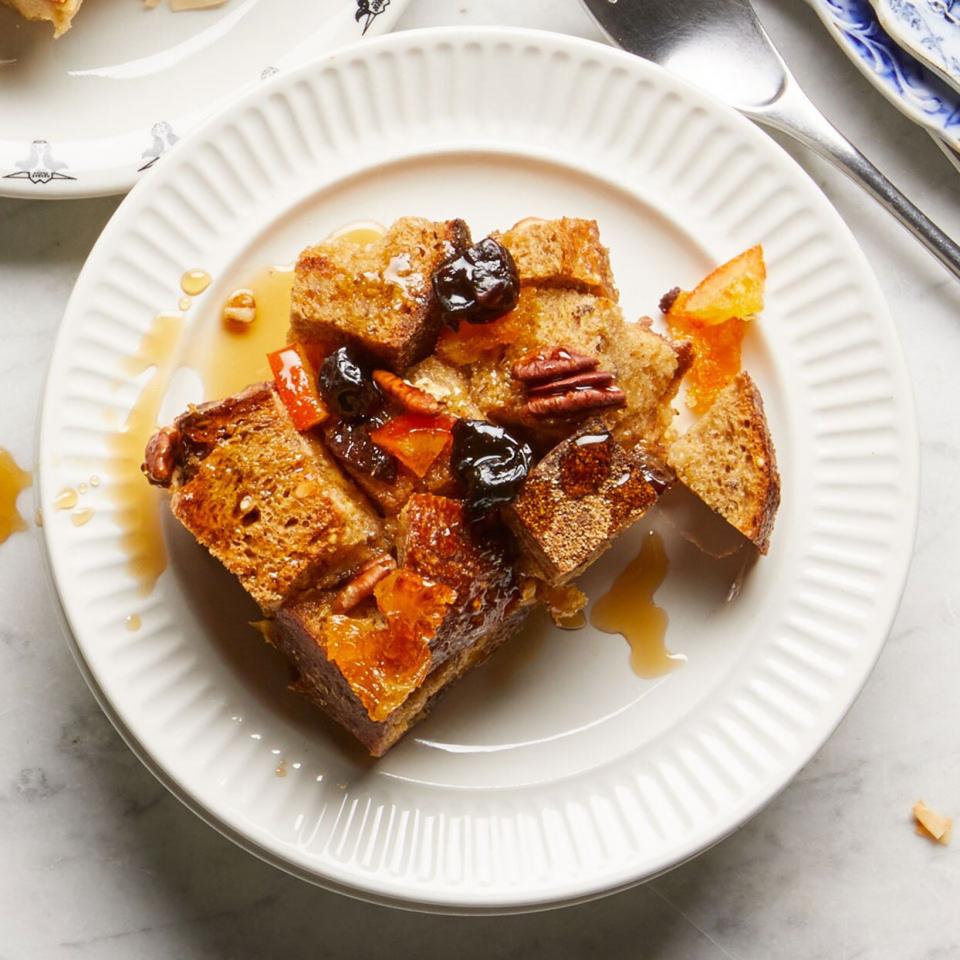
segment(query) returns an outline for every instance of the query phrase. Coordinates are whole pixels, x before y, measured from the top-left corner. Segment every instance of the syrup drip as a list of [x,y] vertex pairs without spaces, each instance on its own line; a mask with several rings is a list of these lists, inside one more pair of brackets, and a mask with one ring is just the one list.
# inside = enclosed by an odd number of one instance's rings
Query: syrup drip
[[618,575],[609,591],[594,603],[590,616],[591,624],[602,632],[622,635],[631,647],[631,665],[635,673],[642,678],[655,678],[674,670],[687,660],[685,656],[672,654],[666,648],[665,641],[668,619],[667,613],[653,602],[654,594],[665,578],[669,565],[662,538],[658,533],[652,532],[645,539],[640,554]]
[[79,498],[78,491],[73,488],[65,488],[56,496],[53,502],[53,508],[59,511],[68,510],[76,507]]
[[80,508],[71,513],[71,521],[75,527],[80,527],[84,526],[93,518],[95,511],[91,508]]
[[200,295],[207,289],[212,281],[212,277],[208,272],[198,269],[186,271],[181,278],[181,288],[184,294],[191,297]]
[[142,624],[140,615],[135,614],[125,617],[125,626],[128,632],[135,632],[139,630]]
[[166,566],[167,559],[162,537],[157,490],[148,485],[140,471],[146,442],[158,426],[158,412],[173,368],[174,352],[181,334],[183,319],[180,315],[162,314],[155,318],[149,330],[145,333],[135,354],[125,359],[123,368],[131,376],[139,376],[149,370],[153,371],[122,425],[109,439],[112,480],[108,492],[115,506],[121,541],[131,571],[139,583],[141,594],[149,593]]
[[0,543],[4,542],[13,534],[27,529],[27,524],[17,509],[17,498],[21,492],[31,486],[32,480],[30,473],[22,470],[8,451],[0,449]]

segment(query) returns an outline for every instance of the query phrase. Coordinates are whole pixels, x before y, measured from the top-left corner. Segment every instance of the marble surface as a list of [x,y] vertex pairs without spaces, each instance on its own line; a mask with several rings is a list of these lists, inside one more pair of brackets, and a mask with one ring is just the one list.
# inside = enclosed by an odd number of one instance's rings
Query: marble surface
[[[170,797],[125,747],[93,702],[63,642],[37,536],[18,534],[0,548],[0,960],[180,958],[422,957],[449,952],[469,958],[623,957],[671,960],[946,960],[960,956],[960,843],[941,849],[914,835],[908,814],[915,798],[960,816],[960,584],[958,574],[960,436],[955,411],[960,398],[960,288],[898,226],[832,169],[785,143],[823,188],[862,242],[894,310],[914,381],[924,449],[921,519],[912,572],[892,636],[866,689],[834,737],[795,781],[759,816],[702,857],[641,888],[581,907],[524,917],[471,920],[422,916],[363,905],[293,880],[234,847]],[[40,203],[0,201],[0,440],[25,466],[33,462],[36,422],[46,365],[59,319],[82,262],[117,202],[110,200]],[[827,39],[812,13],[798,0],[765,0],[756,4],[782,52],[816,102],[946,229],[960,236],[960,180],[933,143],[878,97]],[[596,30],[574,0],[414,0],[402,27],[490,22],[540,27],[597,37]]]

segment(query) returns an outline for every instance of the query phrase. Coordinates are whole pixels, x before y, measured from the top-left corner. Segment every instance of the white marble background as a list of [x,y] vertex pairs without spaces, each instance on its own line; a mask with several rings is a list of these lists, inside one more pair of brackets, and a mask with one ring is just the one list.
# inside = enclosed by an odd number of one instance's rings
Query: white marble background
[[[958,575],[960,431],[960,288],[906,234],[833,170],[788,145],[844,215],[873,263],[897,320],[915,384],[923,444],[923,501],[913,569],[896,626],[865,692],[824,750],[771,806],[733,836],[695,861],[644,887],[596,903],[552,913],[501,919],[436,918],[376,908],[322,892],[266,866],[224,840],[166,793],[125,747],[90,697],[60,635],[35,535],[17,535],[0,549],[0,960],[227,958],[418,958],[455,953],[459,959],[625,957],[665,960],[949,960],[960,957],[960,843],[941,849],[914,835],[908,812],[916,797],[960,815],[960,664]],[[45,203],[0,200],[0,440],[25,465],[33,462],[35,426],[46,364],[63,307],[86,254],[117,204],[115,200]],[[952,234],[960,236],[960,178],[928,139],[877,96],[826,38],[814,16],[799,0],[757,0],[764,20],[802,83],[843,129]],[[414,0],[402,27],[478,23],[517,24],[597,36],[576,0]]]

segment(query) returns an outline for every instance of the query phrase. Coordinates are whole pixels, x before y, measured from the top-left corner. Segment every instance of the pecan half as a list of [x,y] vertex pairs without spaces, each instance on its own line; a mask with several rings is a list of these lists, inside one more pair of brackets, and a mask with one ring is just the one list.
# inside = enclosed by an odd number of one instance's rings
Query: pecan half
[[613,372],[596,370],[578,374],[558,380],[553,380],[529,388],[527,396],[531,399],[536,397],[568,392],[572,390],[582,390],[592,387],[601,388],[613,384],[615,378]]
[[348,583],[344,585],[333,602],[332,606],[333,612],[342,614],[347,613],[371,595],[378,582],[397,566],[395,559],[389,554],[383,553],[375,556],[363,566],[359,570]]
[[435,415],[440,413],[442,408],[436,399],[428,393],[389,371],[376,369],[373,373],[373,379],[382,392],[389,398],[393,400],[410,412],[428,415]]
[[179,428],[170,426],[162,428],[153,434],[146,445],[144,462],[140,468],[151,484],[168,488],[173,481],[178,464],[182,439]]
[[604,388],[588,388],[580,390],[573,390],[565,393],[534,397],[530,398],[525,407],[526,412],[535,417],[562,417],[606,408],[626,406],[626,396],[620,388],[609,386]]
[[578,373],[597,369],[599,362],[598,358],[579,354],[559,346],[547,353],[537,353],[526,356],[516,363],[512,371],[514,377],[522,382],[529,384],[566,377]]

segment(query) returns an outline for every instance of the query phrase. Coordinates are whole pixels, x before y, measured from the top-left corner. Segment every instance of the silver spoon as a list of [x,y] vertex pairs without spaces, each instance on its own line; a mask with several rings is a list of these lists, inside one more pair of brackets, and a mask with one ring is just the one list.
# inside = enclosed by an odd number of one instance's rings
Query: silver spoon
[[913,233],[955,276],[960,279],[960,247],[922,212],[822,115],[800,88],[761,25],[749,0],[582,0],[610,39],[630,52],[653,61],[692,82],[754,120],[787,133],[845,171]]

